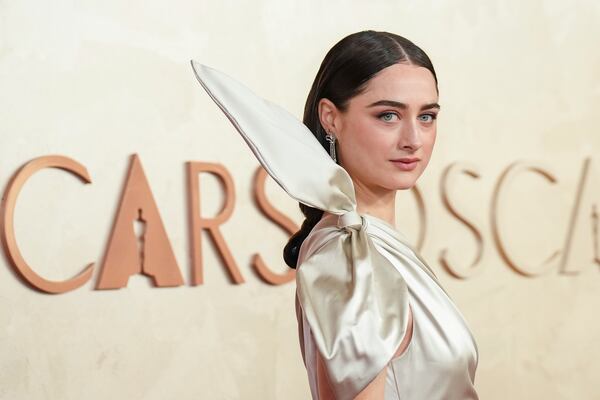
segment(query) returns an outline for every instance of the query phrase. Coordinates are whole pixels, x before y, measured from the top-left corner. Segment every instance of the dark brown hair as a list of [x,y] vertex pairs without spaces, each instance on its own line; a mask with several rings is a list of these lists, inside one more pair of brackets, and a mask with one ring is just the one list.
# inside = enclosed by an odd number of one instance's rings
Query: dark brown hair
[[[366,88],[368,81],[384,68],[399,63],[409,64],[424,67],[431,71],[435,80],[437,89],[437,77],[431,61],[424,51],[404,37],[395,34],[379,31],[367,30],[348,35],[335,44],[327,53],[321,64],[308,95],[304,110],[303,122],[311,131],[324,148],[329,152],[329,143],[325,139],[325,131],[320,122],[318,111],[319,101],[323,98],[329,99],[341,112],[345,111],[351,98],[361,93]],[[299,203],[300,208],[305,217],[300,230],[291,236],[283,251],[284,260],[289,267],[296,268],[300,248],[303,242],[324,214],[322,210]]]

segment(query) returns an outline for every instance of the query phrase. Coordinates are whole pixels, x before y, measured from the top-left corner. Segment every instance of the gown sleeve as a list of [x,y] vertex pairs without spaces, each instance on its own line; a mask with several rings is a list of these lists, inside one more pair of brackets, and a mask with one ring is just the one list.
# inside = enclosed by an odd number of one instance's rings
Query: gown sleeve
[[240,134],[269,175],[294,199],[307,205],[338,215],[337,229],[325,242],[307,251],[296,271],[296,278],[298,302],[307,320],[326,369],[333,392],[337,400],[350,400],[362,391],[388,364],[407,332],[408,316],[408,289],[401,275],[388,259],[379,252],[366,230],[366,220],[357,212],[354,188],[351,178],[341,166],[335,163],[307,127],[283,108],[254,94],[250,89],[222,72],[191,59],[191,64],[198,81]]

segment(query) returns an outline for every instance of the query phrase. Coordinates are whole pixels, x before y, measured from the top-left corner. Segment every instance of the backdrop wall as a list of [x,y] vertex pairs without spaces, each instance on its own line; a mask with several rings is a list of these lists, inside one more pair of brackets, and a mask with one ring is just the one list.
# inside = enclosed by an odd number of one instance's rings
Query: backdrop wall
[[[436,146],[430,164],[417,185],[423,197],[424,215],[412,192],[398,193],[397,224],[435,270],[470,325],[481,352],[475,383],[482,399],[597,399],[600,324],[595,316],[599,307],[600,261],[598,234],[600,138],[595,117],[600,104],[599,2],[586,1],[450,1],[290,2],[259,0],[251,2],[134,1],[70,2],[0,1],[0,182],[3,192],[20,166],[42,155],[64,155],[86,166],[92,183],[85,185],[62,169],[44,169],[32,175],[21,189],[14,212],[15,237],[24,258],[41,277],[57,281],[69,279],[93,262],[92,276],[83,286],[63,294],[46,294],[24,284],[4,252],[0,264],[0,399],[307,399],[310,395],[299,348],[294,307],[294,281],[279,285],[268,285],[250,265],[257,252],[275,274],[288,272],[280,254],[289,234],[264,215],[254,201],[256,160],[233,128],[196,81],[189,64],[191,58],[225,72],[300,118],[309,87],[327,50],[344,35],[364,29],[387,30],[411,39],[428,53],[438,73],[441,105]],[[132,275],[125,289],[95,290],[132,154],[138,154],[185,284],[175,287],[154,287],[145,275]],[[232,176],[235,192],[233,214],[219,229],[245,282],[233,284],[210,236],[202,232],[203,284],[193,285],[186,162],[220,163]],[[206,218],[219,213],[226,195],[220,181],[205,172],[200,179],[200,214]],[[299,225],[302,220],[297,205],[269,177],[265,192],[272,205]],[[471,266],[480,250],[483,258]]]

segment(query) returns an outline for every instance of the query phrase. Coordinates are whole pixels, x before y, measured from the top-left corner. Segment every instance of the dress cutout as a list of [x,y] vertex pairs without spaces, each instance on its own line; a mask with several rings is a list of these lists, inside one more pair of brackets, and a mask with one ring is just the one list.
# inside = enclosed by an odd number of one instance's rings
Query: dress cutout
[[[306,126],[283,108],[254,94],[249,88],[220,71],[192,60],[191,64],[198,81],[240,134],[269,175],[295,200],[327,212],[302,245],[296,276],[296,310],[298,319],[302,357],[306,367],[313,400],[317,399],[314,356],[317,351],[321,354],[336,400],[353,400],[387,365],[386,399],[457,399],[478,399],[473,387],[477,356],[476,345],[462,317],[429,268],[390,225],[378,218],[357,213],[353,182],[347,172],[333,160]],[[402,357],[392,358],[407,332],[409,300],[413,311],[414,330],[410,345]]]

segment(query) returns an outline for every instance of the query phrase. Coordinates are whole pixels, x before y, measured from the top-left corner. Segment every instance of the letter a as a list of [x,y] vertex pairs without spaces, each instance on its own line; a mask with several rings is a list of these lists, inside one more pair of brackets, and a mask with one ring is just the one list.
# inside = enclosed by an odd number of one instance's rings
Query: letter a
[[[164,227],[155,201],[137,154],[133,153],[127,178],[120,201],[119,208],[112,230],[96,289],[114,289],[126,287],[128,280],[131,275],[142,273],[152,278],[155,286],[163,287],[168,286],[180,286],[184,283]],[[134,230],[134,225],[136,221],[143,223],[145,228],[141,238],[138,238]],[[140,239],[143,245],[139,249]]]

